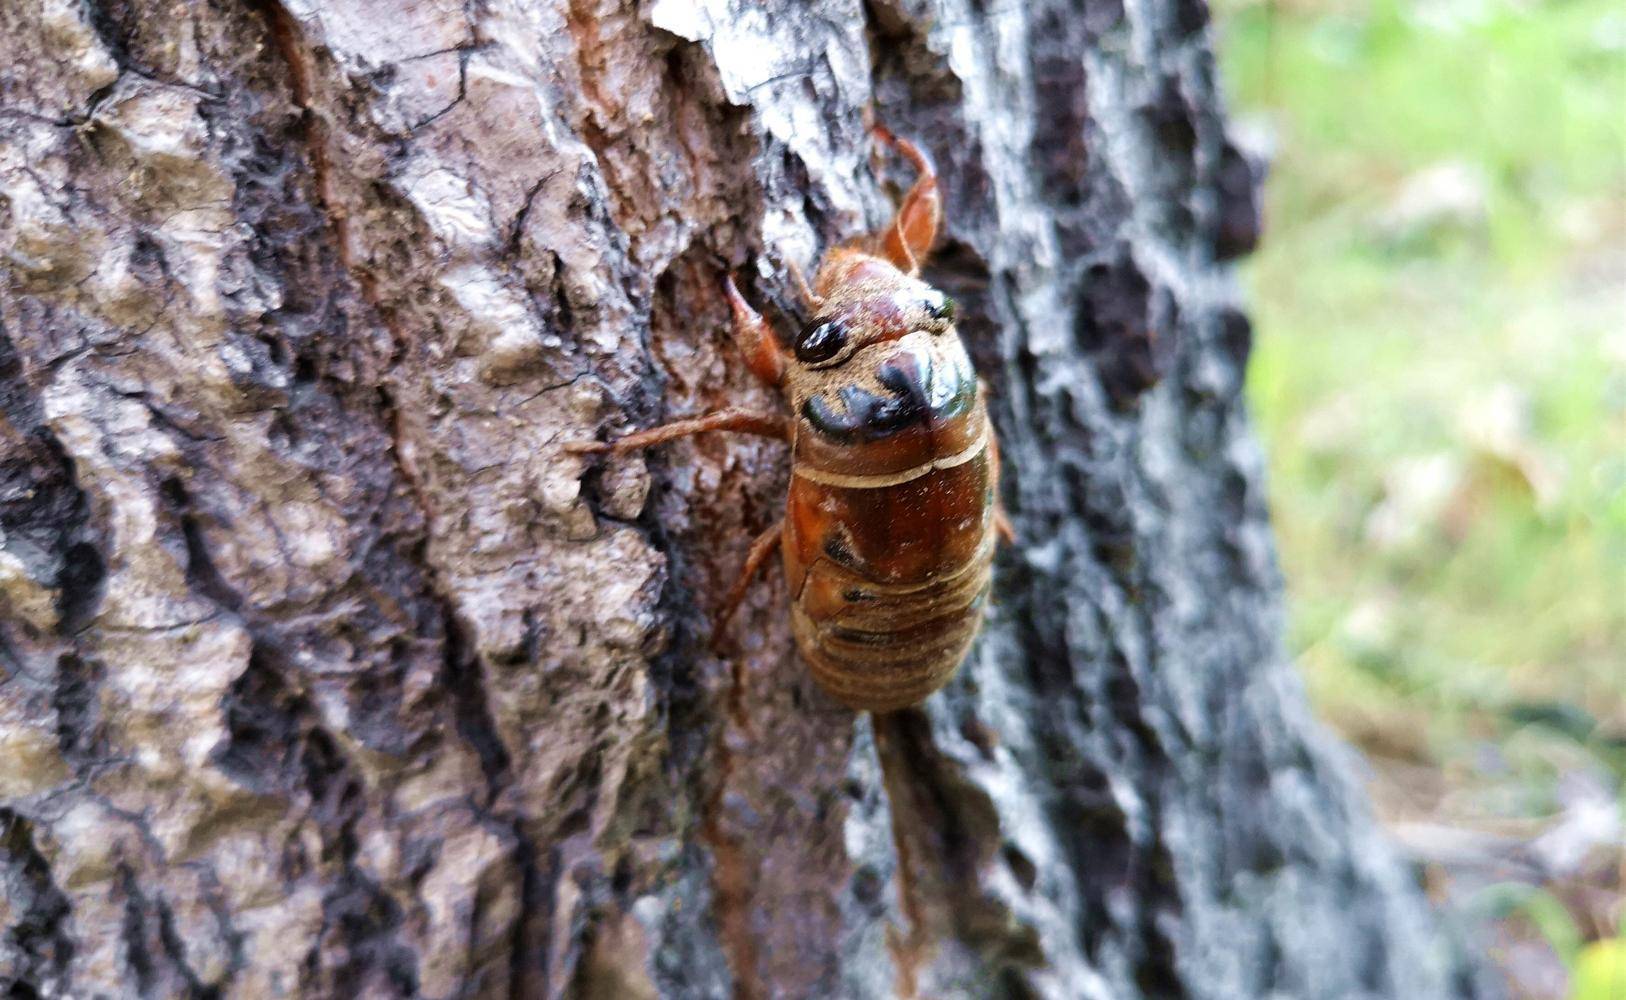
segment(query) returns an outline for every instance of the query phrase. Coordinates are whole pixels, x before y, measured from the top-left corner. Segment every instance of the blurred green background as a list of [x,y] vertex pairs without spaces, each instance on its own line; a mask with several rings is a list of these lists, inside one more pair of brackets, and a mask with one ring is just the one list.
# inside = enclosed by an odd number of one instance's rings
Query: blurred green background
[[1626,0],[1275,0],[1217,0],[1218,50],[1240,136],[1269,156],[1264,244],[1243,269],[1258,329],[1248,391],[1270,454],[1272,507],[1292,608],[1291,644],[1321,715],[1366,752],[1378,809],[1442,896],[1483,918],[1484,949],[1506,970],[1514,996],[1626,1000],[1621,814],[1626,797]]

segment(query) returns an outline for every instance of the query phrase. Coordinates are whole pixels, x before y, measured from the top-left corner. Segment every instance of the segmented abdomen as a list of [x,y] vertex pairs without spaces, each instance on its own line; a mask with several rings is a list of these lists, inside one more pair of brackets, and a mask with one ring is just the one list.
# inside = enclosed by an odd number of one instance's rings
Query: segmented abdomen
[[[967,653],[980,626],[989,587],[993,552],[990,429],[979,399],[947,423],[930,421],[840,455],[816,441],[799,447],[790,491],[783,547],[792,600],[793,630],[801,652],[821,687],[842,703],[859,710],[887,711],[915,704],[946,683]],[[895,456],[911,450],[917,464],[900,468]]]

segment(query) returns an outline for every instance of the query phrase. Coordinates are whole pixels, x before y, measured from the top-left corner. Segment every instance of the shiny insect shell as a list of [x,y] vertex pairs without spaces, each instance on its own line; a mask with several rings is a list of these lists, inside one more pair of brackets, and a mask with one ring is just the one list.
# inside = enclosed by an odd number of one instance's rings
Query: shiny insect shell
[[783,553],[795,640],[818,685],[853,709],[884,712],[916,704],[945,684],[965,657],[980,626],[989,590],[996,533],[1008,533],[997,507],[997,446],[974,370],[954,326],[954,302],[916,277],[937,232],[942,205],[931,163],[911,144],[877,127],[876,134],[914,164],[920,173],[888,228],[874,238],[829,252],[809,288],[794,274],[812,316],[787,351],[728,279],[736,340],[752,372],[785,394],[793,416],[726,410],[672,423],[607,443],[578,443],[571,451],[624,451],[707,430],[735,430],[788,440],[793,462],[786,516],[758,537],[715,625],[718,637],[751,581],[777,548]]
[[[822,313],[853,316],[848,335],[862,344],[824,369],[803,363],[788,365],[786,387],[795,415],[792,475],[782,540],[794,635],[816,681],[833,697],[854,708],[882,712],[916,703],[945,684],[964,658],[979,628],[989,587],[994,543],[992,437],[976,377],[952,324],[948,300],[884,261],[837,252],[822,270],[814,291],[822,293]],[[816,323],[797,346],[820,337]]]

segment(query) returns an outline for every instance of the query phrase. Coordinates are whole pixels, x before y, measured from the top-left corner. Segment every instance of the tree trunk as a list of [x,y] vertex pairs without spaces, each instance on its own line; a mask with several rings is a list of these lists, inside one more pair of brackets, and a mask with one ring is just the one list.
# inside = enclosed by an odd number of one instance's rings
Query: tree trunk
[[[444,0],[7,0],[0,14],[0,528],[0,990],[8,997],[1398,997],[1482,996],[1476,974],[1379,837],[1285,664],[1259,457],[1239,397],[1250,332],[1223,264],[1255,239],[1254,171],[1224,136],[1202,0],[772,2]],[[1020,543],[1000,556],[991,622],[955,683],[920,709],[872,721],[816,691],[793,653],[782,580],[754,588],[720,657],[706,647],[708,625],[754,534],[778,515],[788,477],[782,445],[712,436],[606,462],[563,454],[561,444],[728,404],[775,405],[730,347],[720,277],[737,268],[753,301],[794,311],[782,261],[801,263],[882,223],[907,170],[874,156],[863,118],[868,108],[937,157],[947,196],[947,235],[926,275],[961,302],[961,330],[990,385]]]

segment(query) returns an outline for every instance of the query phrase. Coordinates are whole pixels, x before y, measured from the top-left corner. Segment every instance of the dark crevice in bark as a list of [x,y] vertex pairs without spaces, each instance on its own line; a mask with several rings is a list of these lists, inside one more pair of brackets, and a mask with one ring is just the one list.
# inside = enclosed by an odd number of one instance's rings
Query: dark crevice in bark
[[415,997],[418,991],[418,972],[415,954],[394,936],[402,923],[402,911],[394,899],[366,876],[350,866],[346,877],[323,897],[323,952],[339,958],[336,967],[325,964],[309,970],[316,981],[325,984],[318,992],[335,996],[372,995]]
[[92,521],[90,503],[78,483],[74,465],[46,424],[23,362],[0,319],[0,436],[0,531],[16,552],[27,554],[31,548],[45,564],[40,567],[40,577],[49,581],[56,592],[57,634],[71,637],[93,617],[100,603],[106,569],[100,541]]
[[149,899],[142,889],[140,881],[130,864],[121,862],[118,867],[118,886],[124,900],[123,944],[130,968],[134,972],[137,995],[144,997],[185,998],[189,1000],[216,1000],[221,994],[220,987],[203,984],[186,962],[184,947],[176,931],[172,912],[162,898]]
[[56,715],[56,733],[59,751],[76,773],[81,774],[100,760],[97,729],[100,715],[98,693],[106,670],[100,663],[73,652],[64,652],[57,659],[55,684],[52,696],[52,705]]
[[159,939],[162,943],[164,953],[181,975],[187,986],[187,995],[194,1000],[217,1000],[223,994],[220,987],[203,984],[194,970],[185,961],[185,949],[175,925],[173,910],[166,902],[159,901],[156,907]]
[[317,861],[336,871],[322,897],[322,930],[306,946],[310,949],[303,969],[306,988],[333,995],[361,994],[370,989],[386,990],[388,995],[409,996],[416,990],[417,975],[414,954],[394,937],[403,920],[400,905],[359,868],[357,827],[367,809],[365,785],[320,723],[307,699],[287,684],[288,668],[278,665],[276,654],[265,644],[256,641],[246,669],[227,694],[226,717],[229,738],[214,756],[217,766],[247,788],[277,797],[299,788],[305,809],[321,834],[321,858],[307,858],[296,844],[286,860],[293,878]]
[[359,271],[350,257],[349,220],[342,207],[335,202],[334,183],[325,124],[312,107],[316,55],[307,50],[299,22],[279,0],[245,0],[249,7],[260,14],[267,26],[271,47],[287,70],[287,84],[290,100],[300,112],[300,133],[310,173],[310,191],[312,204],[321,214],[329,231],[327,241],[343,270],[369,303],[377,307],[375,284],[371,277]]
[[126,28],[123,22],[125,7],[121,0],[86,0],[85,9],[88,16],[88,22],[115,63],[121,67],[129,66],[129,57]]
[[1198,142],[1197,110],[1185,90],[1182,78],[1172,73],[1164,73],[1157,82],[1150,97],[1137,110],[1137,123],[1146,131],[1148,144],[1159,151],[1158,168],[1149,177],[1162,196],[1153,203],[1155,217],[1163,227],[1161,235],[1173,242],[1180,242],[1194,230],[1190,196],[1196,177],[1196,161]]
[[467,639],[464,627],[460,625],[449,601],[441,599],[444,654],[444,682],[452,700],[457,731],[476,753],[487,784],[481,808],[490,810],[507,784],[510,757],[492,718],[486,699],[486,683],[480,657]]
[[59,632],[65,635],[72,635],[90,621],[100,603],[102,587],[106,572],[105,563],[99,549],[87,540],[70,544],[62,553],[60,568],[56,579]]
[[[133,9],[129,0],[83,0],[88,22],[122,74],[129,73],[147,80],[171,86],[183,87],[211,97],[219,97],[202,90],[192,83],[161,72],[138,57],[134,43],[142,15]],[[117,85],[117,81],[93,92],[87,103],[85,116],[87,120],[101,102]]]
[[242,596],[223,577],[211,559],[197,512],[187,489],[179,479],[171,477],[161,484],[160,493],[168,503],[177,519],[187,558],[185,570],[187,580],[191,588],[223,609],[235,613],[242,609]]
[[[311,166],[313,198],[322,211],[328,231],[324,242],[332,247],[341,274],[354,286],[371,316],[388,334],[393,356],[379,361],[385,367],[373,400],[384,428],[388,429],[396,475],[416,507],[426,531],[434,525],[434,508],[426,497],[421,474],[413,465],[399,396],[401,391],[390,373],[411,348],[412,342],[396,320],[367,265],[348,259],[349,231],[347,213],[338,205],[324,128],[309,111],[315,70],[302,38],[300,25],[277,0],[253,0],[269,25],[274,47],[288,69],[292,101],[302,112],[306,156]],[[444,676],[458,732],[474,750],[487,781],[483,810],[491,808],[504,785],[509,756],[487,708],[481,659],[457,619],[455,606],[424,546],[419,546],[412,559],[427,577],[426,596],[439,607]],[[460,49],[460,79],[465,73],[472,46]]]
[[404,917],[399,904],[359,867],[357,828],[367,807],[364,785],[326,731],[311,724],[303,731],[297,761],[312,816],[323,835],[323,863],[337,866],[338,876],[331,880],[322,900],[322,926],[308,971],[317,989],[339,995],[360,995],[374,989],[388,995],[411,997],[417,990],[416,955],[395,937]]
[[264,645],[256,644],[242,673],[227,691],[224,716],[229,738],[213,754],[215,765],[244,787],[270,796],[292,786],[298,773],[296,752],[306,728],[302,716],[310,710],[301,695],[290,689],[282,673],[273,666],[274,654]]
[[1100,381],[1115,409],[1128,410],[1167,373],[1176,349],[1173,301],[1163,289],[1155,289],[1127,243],[1119,244],[1108,256],[1086,266],[1079,284],[1079,302],[1073,334],[1081,351],[1094,360]]
[[[520,211],[515,215],[506,244],[505,258],[510,261],[517,261],[520,255],[521,241],[525,232],[525,225],[537,197],[543,187],[560,175],[561,171],[552,171],[537,179],[526,191]],[[561,270],[563,266],[562,258],[555,252],[549,251],[552,264],[553,281],[551,301],[559,312],[554,318],[559,329],[568,329],[572,326],[567,293],[562,283]]]
[[151,996],[157,983],[158,975],[154,958],[153,942],[150,938],[144,907],[133,874],[127,866],[120,866],[120,887],[125,897],[124,920],[121,930],[130,971],[134,974],[135,990],[138,996]]
[[8,970],[10,975],[0,975],[0,986],[13,996],[39,996],[43,990],[54,995],[66,992],[68,972],[76,947],[66,925],[71,913],[68,898],[52,879],[50,866],[34,841],[34,829],[30,821],[12,809],[0,808],[0,894],[7,902],[7,921],[0,929],[0,970]]
[[1000,818],[992,801],[961,773],[960,765],[936,747],[927,717],[915,709],[875,717],[876,743],[891,809],[899,860],[899,889],[911,926],[898,953],[900,970],[916,968],[930,959],[932,950],[951,940],[963,942],[991,980],[1008,971],[1042,967],[1047,962],[1035,929],[1023,923],[993,895],[973,889],[1001,848]]
[[1091,175],[1088,76],[1085,63],[1087,29],[1084,20],[1065,11],[1052,9],[1039,13],[1030,23],[1028,42],[1031,55],[1038,126],[1030,150],[1041,180],[1041,193],[1063,214],[1081,207],[1088,194]]
[[523,821],[514,819],[512,826],[515,843],[515,861],[521,876],[519,900],[524,912],[514,923],[508,962],[510,1000],[529,1000],[534,997],[552,996],[549,986],[550,954],[546,929],[553,923],[558,874],[557,859],[551,857],[545,871],[535,840],[526,833]]
[[[287,82],[292,103],[308,117],[312,82],[310,65],[301,50],[301,32],[298,22],[279,0],[244,0],[245,7],[259,14],[266,24],[272,48],[289,71]],[[318,181],[316,186],[319,193],[324,186]]]
[[1214,239],[1214,256],[1217,261],[1229,261],[1251,254],[1258,244],[1262,228],[1260,193],[1265,174],[1265,165],[1243,151],[1227,137],[1212,180],[1219,204]]
[[238,976],[248,966],[244,945],[248,934],[234,923],[235,915],[231,909],[229,897],[212,867],[189,861],[186,866],[194,870],[203,885],[202,900],[214,919],[216,928],[227,948],[228,962],[217,988],[229,992]]

